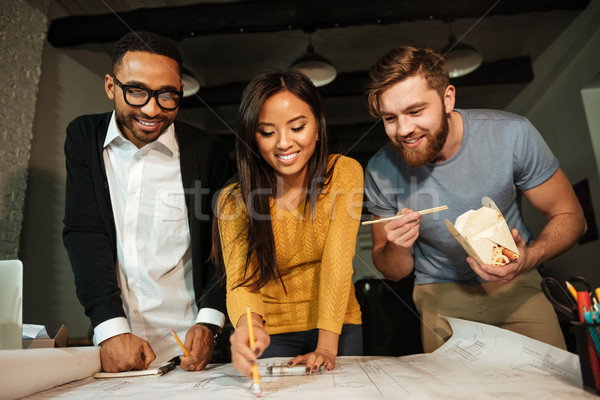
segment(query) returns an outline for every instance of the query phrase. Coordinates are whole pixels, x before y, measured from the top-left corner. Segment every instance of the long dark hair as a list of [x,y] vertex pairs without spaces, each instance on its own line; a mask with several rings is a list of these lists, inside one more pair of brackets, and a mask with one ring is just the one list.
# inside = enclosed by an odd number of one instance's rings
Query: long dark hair
[[[318,140],[313,154],[308,163],[308,183],[305,206],[310,206],[310,213],[314,215],[317,199],[330,182],[333,171],[333,162],[328,169],[329,157],[326,124],[319,92],[307,76],[297,70],[277,70],[264,73],[254,78],[244,90],[238,112],[236,146],[236,152],[238,173],[233,180],[234,184],[227,194],[227,201],[236,201],[234,192],[238,190],[246,207],[248,218],[247,237],[237,239],[247,241],[247,249],[245,267],[245,279],[235,287],[247,286],[255,292],[272,280],[278,279],[283,283],[277,263],[276,250],[271,219],[269,198],[276,192],[276,175],[272,168],[260,155],[255,136],[258,128],[259,117],[266,100],[279,92],[287,91],[301,99],[310,107],[318,127]],[[211,258],[217,266],[224,267],[221,249],[221,243],[218,228],[219,209],[217,214],[213,224],[213,243]],[[248,268],[253,259],[257,268],[250,272]]]

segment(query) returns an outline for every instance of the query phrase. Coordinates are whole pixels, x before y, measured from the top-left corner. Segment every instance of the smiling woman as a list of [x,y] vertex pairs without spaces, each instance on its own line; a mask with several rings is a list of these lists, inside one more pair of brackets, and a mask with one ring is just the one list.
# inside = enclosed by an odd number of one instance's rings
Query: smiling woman
[[[295,209],[304,199],[296,193],[302,193],[304,188],[308,186],[308,163],[314,153],[318,137],[318,128],[316,119],[307,103],[288,91],[281,91],[266,100],[259,117],[258,131],[255,136],[258,149],[262,157],[272,168],[277,176],[282,180],[284,187],[284,194],[276,198],[284,208]],[[291,195],[294,199],[288,199]]]
[[[237,155],[238,177],[222,193],[219,199],[213,235],[213,256],[227,271],[227,302],[229,317],[237,329],[232,338],[232,361],[235,367],[250,378],[252,361],[259,357],[292,356],[289,365],[305,364],[307,371],[316,371],[322,366],[330,370],[334,367],[336,355],[362,355],[361,314],[352,283],[352,261],[362,206],[362,169],[356,161],[339,155],[328,156],[327,135],[319,94],[310,80],[299,71],[265,73],[253,79],[245,89],[238,115]],[[251,317],[256,341],[253,349],[249,348],[246,309],[250,305]]]

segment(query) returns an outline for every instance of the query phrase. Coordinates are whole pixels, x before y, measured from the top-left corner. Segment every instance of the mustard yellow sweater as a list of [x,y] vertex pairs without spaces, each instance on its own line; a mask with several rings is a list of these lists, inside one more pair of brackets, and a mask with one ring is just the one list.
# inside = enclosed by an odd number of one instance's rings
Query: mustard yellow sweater
[[[318,328],[339,334],[344,323],[361,325],[361,314],[352,283],[352,263],[362,208],[363,184],[363,170],[356,160],[342,156],[337,160],[330,184],[324,194],[317,202],[315,215],[311,218],[310,207],[304,207],[304,203],[295,211],[284,211],[271,202],[271,214],[278,266],[287,291],[287,295],[279,280],[271,281],[257,292],[253,292],[246,286],[234,288],[245,279],[244,269],[246,260],[248,215],[238,191],[234,192],[238,196],[224,195],[230,192],[231,186],[223,191],[219,199],[219,227],[223,257],[227,274],[227,306],[230,319],[235,326],[248,307],[265,319],[267,332],[273,334],[308,330]],[[256,265],[250,264],[249,271],[255,271]]]

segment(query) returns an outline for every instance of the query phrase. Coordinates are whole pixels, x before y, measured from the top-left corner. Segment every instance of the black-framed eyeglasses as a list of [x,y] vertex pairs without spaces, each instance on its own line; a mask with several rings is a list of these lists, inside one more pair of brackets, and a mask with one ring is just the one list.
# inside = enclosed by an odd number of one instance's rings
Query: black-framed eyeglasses
[[149,102],[150,98],[154,97],[159,107],[165,110],[171,111],[178,108],[180,100],[183,96],[183,91],[159,90],[155,90],[133,85],[124,85],[113,75],[112,77],[116,85],[122,89],[124,99],[127,104],[133,107],[143,107]]

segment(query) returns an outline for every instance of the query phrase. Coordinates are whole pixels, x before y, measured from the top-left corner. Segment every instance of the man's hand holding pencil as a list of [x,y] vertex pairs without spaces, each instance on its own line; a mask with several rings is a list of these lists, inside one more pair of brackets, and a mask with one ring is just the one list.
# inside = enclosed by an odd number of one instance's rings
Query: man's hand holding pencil
[[[184,355],[180,356],[180,368],[184,370],[195,371],[200,371],[204,369],[211,360],[213,355],[214,349],[213,334],[207,327],[195,323],[187,332],[185,338],[185,343],[182,348],[184,351]],[[178,339],[176,335],[174,336]]]

